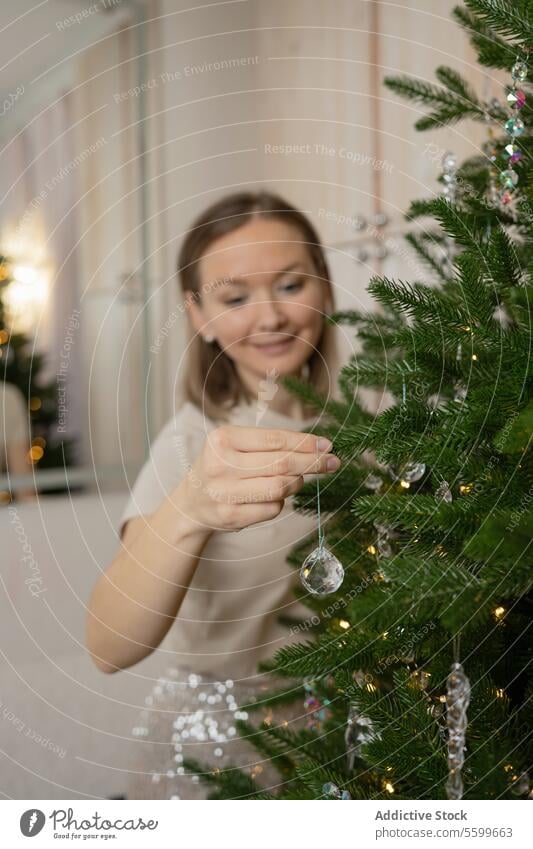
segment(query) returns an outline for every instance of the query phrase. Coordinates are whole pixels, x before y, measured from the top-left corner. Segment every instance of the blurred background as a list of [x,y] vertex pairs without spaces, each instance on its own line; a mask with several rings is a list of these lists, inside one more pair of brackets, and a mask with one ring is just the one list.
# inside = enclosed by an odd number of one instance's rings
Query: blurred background
[[[433,83],[436,65],[454,66],[486,101],[498,93],[498,83],[477,67],[467,40],[450,18],[450,0],[408,0],[398,3],[357,0],[225,0],[221,2],[142,0],[6,0],[0,6],[2,50],[0,85],[0,667],[0,794],[7,798],[98,798],[123,794],[131,722],[164,661],[157,654],[118,676],[104,676],[91,665],[83,646],[84,610],[91,588],[118,548],[117,521],[152,440],[179,407],[186,320],[175,274],[177,248],[194,217],[220,196],[239,189],[267,187],[307,212],[327,246],[339,309],[373,308],[364,289],[374,272],[409,280],[428,278],[402,237],[408,226],[403,215],[412,200],[439,193],[442,154],[451,149],[460,159],[478,153],[487,133],[479,123],[420,134],[412,126],[423,113],[392,94],[381,82],[386,75],[409,74]],[[357,350],[357,341],[345,326],[338,338],[345,360]]]

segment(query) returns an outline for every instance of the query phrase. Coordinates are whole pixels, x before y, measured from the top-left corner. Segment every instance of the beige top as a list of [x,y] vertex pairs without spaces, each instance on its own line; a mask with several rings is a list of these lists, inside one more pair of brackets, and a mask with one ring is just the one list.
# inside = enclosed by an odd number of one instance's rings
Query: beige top
[[[174,664],[201,673],[211,673],[217,677],[229,676],[236,679],[254,675],[258,661],[271,656],[285,644],[304,640],[309,633],[299,631],[277,623],[277,616],[281,614],[300,619],[309,618],[310,610],[293,598],[291,589],[298,580],[297,571],[285,561],[293,546],[312,532],[317,533],[317,516],[294,511],[291,495],[286,499],[281,513],[274,519],[247,527],[238,532],[213,532],[205,547],[176,619],[161,644],[161,649],[172,651]],[[176,415],[166,424],[153,443],[150,457],[141,470],[120,520],[120,532],[126,520],[136,515],[153,513],[184,476],[200,452],[208,432],[218,426],[190,402],[186,402]],[[256,424],[257,407],[243,402],[232,410],[229,424],[289,429],[300,432],[317,422],[318,416],[300,421],[267,409]],[[316,480],[317,475],[305,475],[305,481]],[[321,473],[320,480],[329,476]]]

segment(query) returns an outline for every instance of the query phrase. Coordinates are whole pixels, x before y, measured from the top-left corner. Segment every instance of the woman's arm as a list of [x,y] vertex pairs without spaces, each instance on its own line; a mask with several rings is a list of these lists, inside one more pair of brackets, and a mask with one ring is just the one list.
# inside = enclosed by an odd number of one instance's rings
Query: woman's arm
[[[332,446],[329,440],[296,431],[224,425],[210,432],[188,475],[177,486],[153,515],[129,521],[123,548],[98,582],[89,601],[86,642],[95,663],[103,671],[112,672],[136,663],[156,649],[174,621],[193,576],[203,549],[213,531],[235,532],[254,523],[275,519],[283,508],[285,498],[299,491],[304,483],[304,473],[334,472],[342,461],[328,452]],[[190,484],[191,478],[201,483],[200,487]]]
[[209,528],[201,528],[188,518],[185,479],[163,502],[155,513],[130,519],[125,527],[122,548],[95,586],[88,605],[86,628],[86,644],[96,666],[104,672],[114,672],[137,663],[157,648],[174,621],[195,572],[199,558],[212,532]]

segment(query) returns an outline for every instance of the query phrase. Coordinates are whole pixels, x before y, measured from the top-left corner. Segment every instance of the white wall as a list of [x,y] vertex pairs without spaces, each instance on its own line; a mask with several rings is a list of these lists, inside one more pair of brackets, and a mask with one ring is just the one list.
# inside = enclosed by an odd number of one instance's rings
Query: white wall
[[[76,398],[76,409],[83,409],[84,462],[99,467],[142,463],[148,428],[153,439],[178,404],[186,334],[185,317],[180,313],[160,351],[146,356],[147,341],[154,340],[182,301],[175,274],[176,255],[183,236],[196,214],[221,195],[243,187],[266,186],[282,194],[306,211],[327,243],[337,246],[331,253],[339,308],[371,306],[365,287],[374,272],[410,279],[415,269],[400,238],[384,263],[352,264],[344,243],[357,235],[348,221],[357,214],[370,218],[378,209],[388,214],[393,235],[405,229],[403,215],[412,199],[436,192],[439,162],[427,154],[427,143],[453,149],[460,159],[477,151],[486,134],[484,126],[469,122],[427,133],[417,133],[412,124],[425,110],[392,94],[380,83],[385,74],[409,73],[433,82],[435,66],[448,63],[465,75],[484,98],[501,93],[498,83],[476,67],[468,41],[449,16],[454,2],[375,3],[364,0],[270,0],[226,0],[206,4],[197,0],[147,0],[143,45],[134,18],[125,19],[113,37],[97,34],[93,45],[74,58],[68,98],[74,153],[104,137],[105,147],[87,159],[68,182],[76,228],[71,276],[82,303],[82,327],[78,340],[83,398]],[[144,109],[146,192],[140,192],[141,169],[139,125],[141,104]],[[268,146],[310,145],[310,152],[276,154]],[[140,285],[145,270],[151,295],[143,307]],[[250,63],[237,67],[210,67],[210,63],[240,60]],[[148,257],[143,258],[141,218],[145,215]],[[147,89],[144,102],[132,89],[142,82]],[[67,300],[69,281],[64,273],[60,286]],[[140,69],[136,58],[141,52],[145,66]]]

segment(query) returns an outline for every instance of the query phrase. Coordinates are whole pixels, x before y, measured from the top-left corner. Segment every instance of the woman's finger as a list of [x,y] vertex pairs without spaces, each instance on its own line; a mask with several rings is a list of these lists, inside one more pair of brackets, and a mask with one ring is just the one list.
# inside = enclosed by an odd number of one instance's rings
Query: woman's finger
[[224,457],[224,463],[232,472],[236,472],[243,478],[252,478],[259,475],[266,476],[300,475],[335,471],[335,468],[328,468],[328,461],[332,459],[337,461],[336,468],[340,467],[341,461],[335,455],[327,453],[319,454],[313,454],[290,451],[279,452],[275,451],[269,452],[241,452],[231,451],[229,455]]
[[207,494],[216,501],[232,504],[261,503],[277,501],[282,501],[291,495],[299,491],[304,483],[303,476],[255,477],[247,479],[237,480],[229,486],[222,488],[214,486],[207,486]]
[[209,437],[214,438],[215,442],[227,448],[232,448],[237,451],[244,452],[275,451],[287,451],[314,454],[321,451],[331,451],[333,446],[330,440],[313,434],[285,429],[275,429],[256,427],[247,427],[235,425],[225,425],[210,432]]

